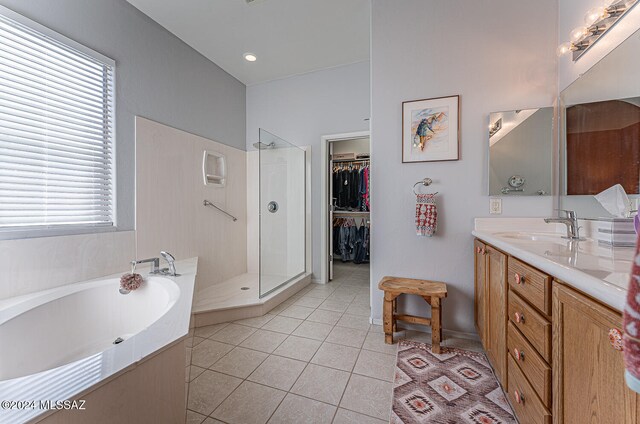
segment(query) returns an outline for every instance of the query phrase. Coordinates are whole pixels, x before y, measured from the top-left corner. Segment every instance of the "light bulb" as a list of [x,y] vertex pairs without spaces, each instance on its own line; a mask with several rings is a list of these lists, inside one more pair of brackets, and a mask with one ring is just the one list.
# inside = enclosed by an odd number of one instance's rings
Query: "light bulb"
[[570,33],[570,39],[575,42],[578,41],[583,38],[589,34],[588,28],[583,26],[584,27],[580,27],[573,29]]
[[557,48],[557,52],[558,56],[562,56],[568,53],[572,50],[572,43],[570,42],[566,42],[562,44]]
[[589,9],[585,15],[584,20],[585,23],[588,27],[607,16],[607,11],[605,7],[594,7],[596,8]]

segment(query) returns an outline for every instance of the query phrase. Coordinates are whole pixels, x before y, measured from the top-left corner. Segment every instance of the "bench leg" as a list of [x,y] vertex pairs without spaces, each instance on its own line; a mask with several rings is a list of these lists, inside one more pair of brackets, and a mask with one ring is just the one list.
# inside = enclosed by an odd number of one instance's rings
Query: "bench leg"
[[395,317],[396,317],[397,313],[397,296],[393,301],[393,318],[392,329],[393,333],[397,332],[397,321]]
[[385,344],[393,344],[393,333],[395,325],[394,306],[397,295],[385,292],[384,298],[383,313],[383,327],[385,335]]
[[442,336],[441,329],[441,317],[440,298],[436,297],[432,297],[431,301],[431,305],[432,311],[431,310],[432,318],[431,316],[432,332],[432,352],[437,354],[441,353],[441,349],[440,344]]

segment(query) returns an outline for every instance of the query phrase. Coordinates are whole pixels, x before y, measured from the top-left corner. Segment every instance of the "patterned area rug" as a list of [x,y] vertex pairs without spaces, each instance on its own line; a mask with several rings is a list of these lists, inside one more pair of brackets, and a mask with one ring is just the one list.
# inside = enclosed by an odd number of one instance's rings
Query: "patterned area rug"
[[484,354],[457,349],[443,348],[441,354],[432,354],[430,345],[403,340],[399,342],[395,375],[391,420],[391,424],[411,424],[415,423],[446,424],[472,423],[479,424],[517,423],[512,411],[498,382]]

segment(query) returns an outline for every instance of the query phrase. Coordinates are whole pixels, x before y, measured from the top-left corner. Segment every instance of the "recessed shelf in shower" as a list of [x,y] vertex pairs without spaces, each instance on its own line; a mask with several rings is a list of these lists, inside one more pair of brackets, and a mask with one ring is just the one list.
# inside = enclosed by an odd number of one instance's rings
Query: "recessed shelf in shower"
[[210,186],[224,187],[226,182],[226,159],[224,155],[220,153],[212,151],[206,151],[205,149],[203,156],[202,173],[203,171],[203,181],[205,186]]

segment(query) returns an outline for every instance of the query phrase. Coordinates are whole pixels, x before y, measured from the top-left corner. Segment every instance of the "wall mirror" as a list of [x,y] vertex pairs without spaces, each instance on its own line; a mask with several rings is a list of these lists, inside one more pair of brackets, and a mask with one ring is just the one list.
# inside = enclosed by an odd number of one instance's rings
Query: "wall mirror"
[[640,192],[640,30],[622,43],[562,92],[560,96],[560,195],[559,202],[560,208],[576,210],[580,218],[606,218],[612,216],[592,197],[615,184],[621,184],[633,202]]
[[554,111],[552,107],[529,109],[491,113],[489,119],[489,194],[493,196],[543,196],[552,194],[553,172],[553,119]]

